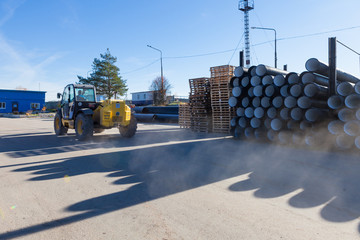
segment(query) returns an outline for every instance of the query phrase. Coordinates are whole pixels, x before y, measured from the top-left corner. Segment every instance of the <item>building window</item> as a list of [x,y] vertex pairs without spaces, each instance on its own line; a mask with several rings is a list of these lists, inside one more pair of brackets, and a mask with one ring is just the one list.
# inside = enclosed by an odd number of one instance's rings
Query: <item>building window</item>
[[0,109],[6,109],[6,103],[4,102],[0,102]]
[[144,94],[144,100],[146,100],[146,94]]
[[31,103],[31,107],[30,105],[31,109],[35,109],[39,110],[40,108],[40,103]]
[[140,99],[140,95],[137,95],[137,99],[139,100]]

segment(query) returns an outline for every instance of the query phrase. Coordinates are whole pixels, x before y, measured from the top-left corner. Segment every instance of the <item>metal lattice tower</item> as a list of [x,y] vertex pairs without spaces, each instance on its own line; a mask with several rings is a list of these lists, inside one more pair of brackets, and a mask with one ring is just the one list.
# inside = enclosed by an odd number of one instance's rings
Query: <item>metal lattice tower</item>
[[249,34],[249,11],[253,9],[254,9],[254,1],[252,0],[240,0],[239,3],[239,10],[243,11],[244,13],[244,29],[245,49],[245,63],[246,67],[249,67],[250,65],[250,39]]

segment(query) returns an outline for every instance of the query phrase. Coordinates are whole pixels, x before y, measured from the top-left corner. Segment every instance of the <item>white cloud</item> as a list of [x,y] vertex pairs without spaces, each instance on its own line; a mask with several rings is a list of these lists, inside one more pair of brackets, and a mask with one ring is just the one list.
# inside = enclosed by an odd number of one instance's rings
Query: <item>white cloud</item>
[[13,89],[17,86],[22,86],[30,90],[38,90],[38,86],[41,81],[43,84],[42,91],[46,85],[44,83],[49,81],[49,79],[53,79],[49,76],[53,73],[47,73],[47,68],[53,63],[59,59],[63,57],[64,54],[56,53],[48,53],[44,55],[42,54],[40,61],[36,61],[38,63],[33,63],[35,59],[28,57],[31,56],[36,57],[37,60],[40,58],[38,54],[34,54],[32,51],[24,50],[19,50],[20,47],[16,46],[12,44],[0,33],[0,78],[1,88]]
[[14,14],[16,9],[22,5],[25,1],[26,0],[9,0],[1,2],[0,10],[1,9],[0,11],[4,17],[0,18],[0,27],[4,25],[9,19],[11,19]]
[[60,23],[60,27],[67,29],[78,30],[80,29],[79,20],[79,15],[78,15],[76,7],[72,4],[72,1],[70,1],[62,0],[62,2],[67,9],[67,10],[64,14],[60,20],[59,25]]
[[[20,80],[29,80],[34,78],[35,74],[35,69],[12,47],[4,37],[0,33],[0,50],[1,56],[0,60],[2,64],[0,66],[1,71],[0,76],[3,75],[7,76],[7,78],[1,77],[1,79],[7,81],[4,85],[13,85],[13,82],[17,82]],[[23,84],[17,84],[20,85],[25,85]],[[10,79],[8,77],[12,76]]]

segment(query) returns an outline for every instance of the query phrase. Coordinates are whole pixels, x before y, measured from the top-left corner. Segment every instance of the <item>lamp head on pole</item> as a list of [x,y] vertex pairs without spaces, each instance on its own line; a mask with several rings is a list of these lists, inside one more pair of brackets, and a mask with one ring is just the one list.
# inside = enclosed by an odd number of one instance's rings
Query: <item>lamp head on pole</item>
[[150,45],[148,45],[146,46],[160,52],[162,56],[162,51],[161,50],[154,47]]

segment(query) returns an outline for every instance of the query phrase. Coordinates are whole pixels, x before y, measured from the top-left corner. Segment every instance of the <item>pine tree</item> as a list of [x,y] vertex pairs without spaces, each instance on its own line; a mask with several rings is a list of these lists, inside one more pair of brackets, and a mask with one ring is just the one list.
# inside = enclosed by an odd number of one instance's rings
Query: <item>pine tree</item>
[[104,95],[109,99],[115,96],[124,96],[128,89],[126,84],[126,80],[123,80],[119,73],[119,68],[115,65],[117,58],[111,55],[109,49],[103,54],[100,54],[101,59],[95,58],[92,65],[92,72],[88,78],[83,78],[85,77],[78,76],[79,82],[81,84],[90,84],[95,86],[97,94]]

